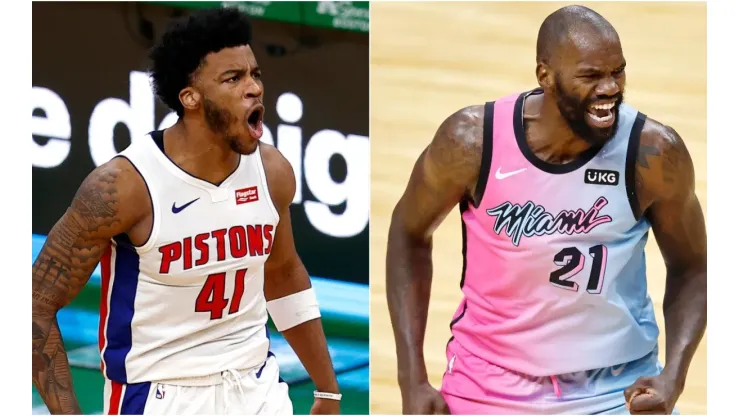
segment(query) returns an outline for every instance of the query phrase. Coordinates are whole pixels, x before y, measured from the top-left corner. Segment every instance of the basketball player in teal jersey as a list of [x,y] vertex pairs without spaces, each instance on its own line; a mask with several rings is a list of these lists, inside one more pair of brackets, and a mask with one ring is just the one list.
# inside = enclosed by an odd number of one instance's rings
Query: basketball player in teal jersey
[[[706,328],[706,235],[704,217],[694,189],[694,167],[679,133],[623,103],[626,79],[625,62],[617,32],[604,18],[586,7],[570,6],[557,11],[545,19],[538,35],[536,74],[539,88],[460,110],[445,120],[416,163],[407,188],[393,212],[387,252],[387,296],[395,336],[404,413],[423,414],[601,413],[670,414],[684,388],[689,365]],[[429,385],[423,347],[432,276],[432,233],[458,203],[462,214],[463,244],[462,302],[453,318],[441,393]],[[644,249],[651,227],[667,267],[665,298],[663,304],[666,327],[666,366],[658,362],[658,330],[652,302],[648,295]]]

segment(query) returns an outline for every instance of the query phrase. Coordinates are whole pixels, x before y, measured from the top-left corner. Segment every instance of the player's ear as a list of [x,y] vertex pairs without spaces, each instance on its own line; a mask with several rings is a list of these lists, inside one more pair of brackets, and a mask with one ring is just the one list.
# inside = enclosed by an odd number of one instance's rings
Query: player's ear
[[546,63],[542,62],[538,62],[536,68],[536,77],[541,88],[548,90],[552,88],[554,84],[554,71]]
[[184,108],[190,110],[194,110],[198,108],[200,104],[201,100],[201,96],[199,92],[195,88],[191,87],[187,87],[180,91],[179,95],[179,99]]

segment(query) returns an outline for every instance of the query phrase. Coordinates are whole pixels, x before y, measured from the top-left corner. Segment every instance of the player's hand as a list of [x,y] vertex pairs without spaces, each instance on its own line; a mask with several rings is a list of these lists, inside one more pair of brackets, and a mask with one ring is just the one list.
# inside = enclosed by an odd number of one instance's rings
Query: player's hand
[[662,374],[661,375],[650,377],[640,377],[630,386],[624,392],[628,410],[634,415],[663,414],[671,414],[681,393],[680,389],[675,381],[672,377]]
[[426,382],[413,387],[402,389],[402,408],[403,414],[425,415],[438,414],[450,414],[450,410],[440,392],[434,388],[427,382]]
[[311,415],[327,415],[331,414],[335,415],[340,414],[340,402],[336,400],[316,398],[310,412]]

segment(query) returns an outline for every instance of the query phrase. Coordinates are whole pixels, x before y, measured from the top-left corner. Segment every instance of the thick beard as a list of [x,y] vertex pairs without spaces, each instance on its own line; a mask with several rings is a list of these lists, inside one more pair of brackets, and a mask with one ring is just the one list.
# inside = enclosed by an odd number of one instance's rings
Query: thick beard
[[615,119],[613,124],[607,128],[596,129],[588,125],[586,120],[588,108],[592,102],[588,98],[582,101],[577,97],[568,95],[563,88],[559,77],[555,76],[556,103],[561,114],[573,132],[579,137],[594,146],[600,146],[604,144],[615,135],[619,120],[619,107],[623,100],[623,93],[620,93],[615,104]]
[[204,109],[206,124],[216,134],[222,135],[229,146],[231,150],[239,154],[247,155],[255,152],[257,147],[256,145],[249,149],[238,136],[229,133],[229,126],[237,121],[227,110],[219,108],[215,103],[207,99],[204,99]]

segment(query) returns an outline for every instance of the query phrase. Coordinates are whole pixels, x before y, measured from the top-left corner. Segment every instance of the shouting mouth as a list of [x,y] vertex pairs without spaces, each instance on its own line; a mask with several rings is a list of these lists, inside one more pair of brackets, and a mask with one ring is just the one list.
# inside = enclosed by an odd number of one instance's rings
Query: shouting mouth
[[247,116],[247,124],[250,135],[254,138],[258,140],[260,139],[263,133],[263,125],[264,105],[258,104],[250,110]]
[[595,104],[590,106],[587,111],[588,117],[594,127],[601,128],[608,128],[614,123],[616,110],[615,107],[615,101],[610,103],[600,104]]

